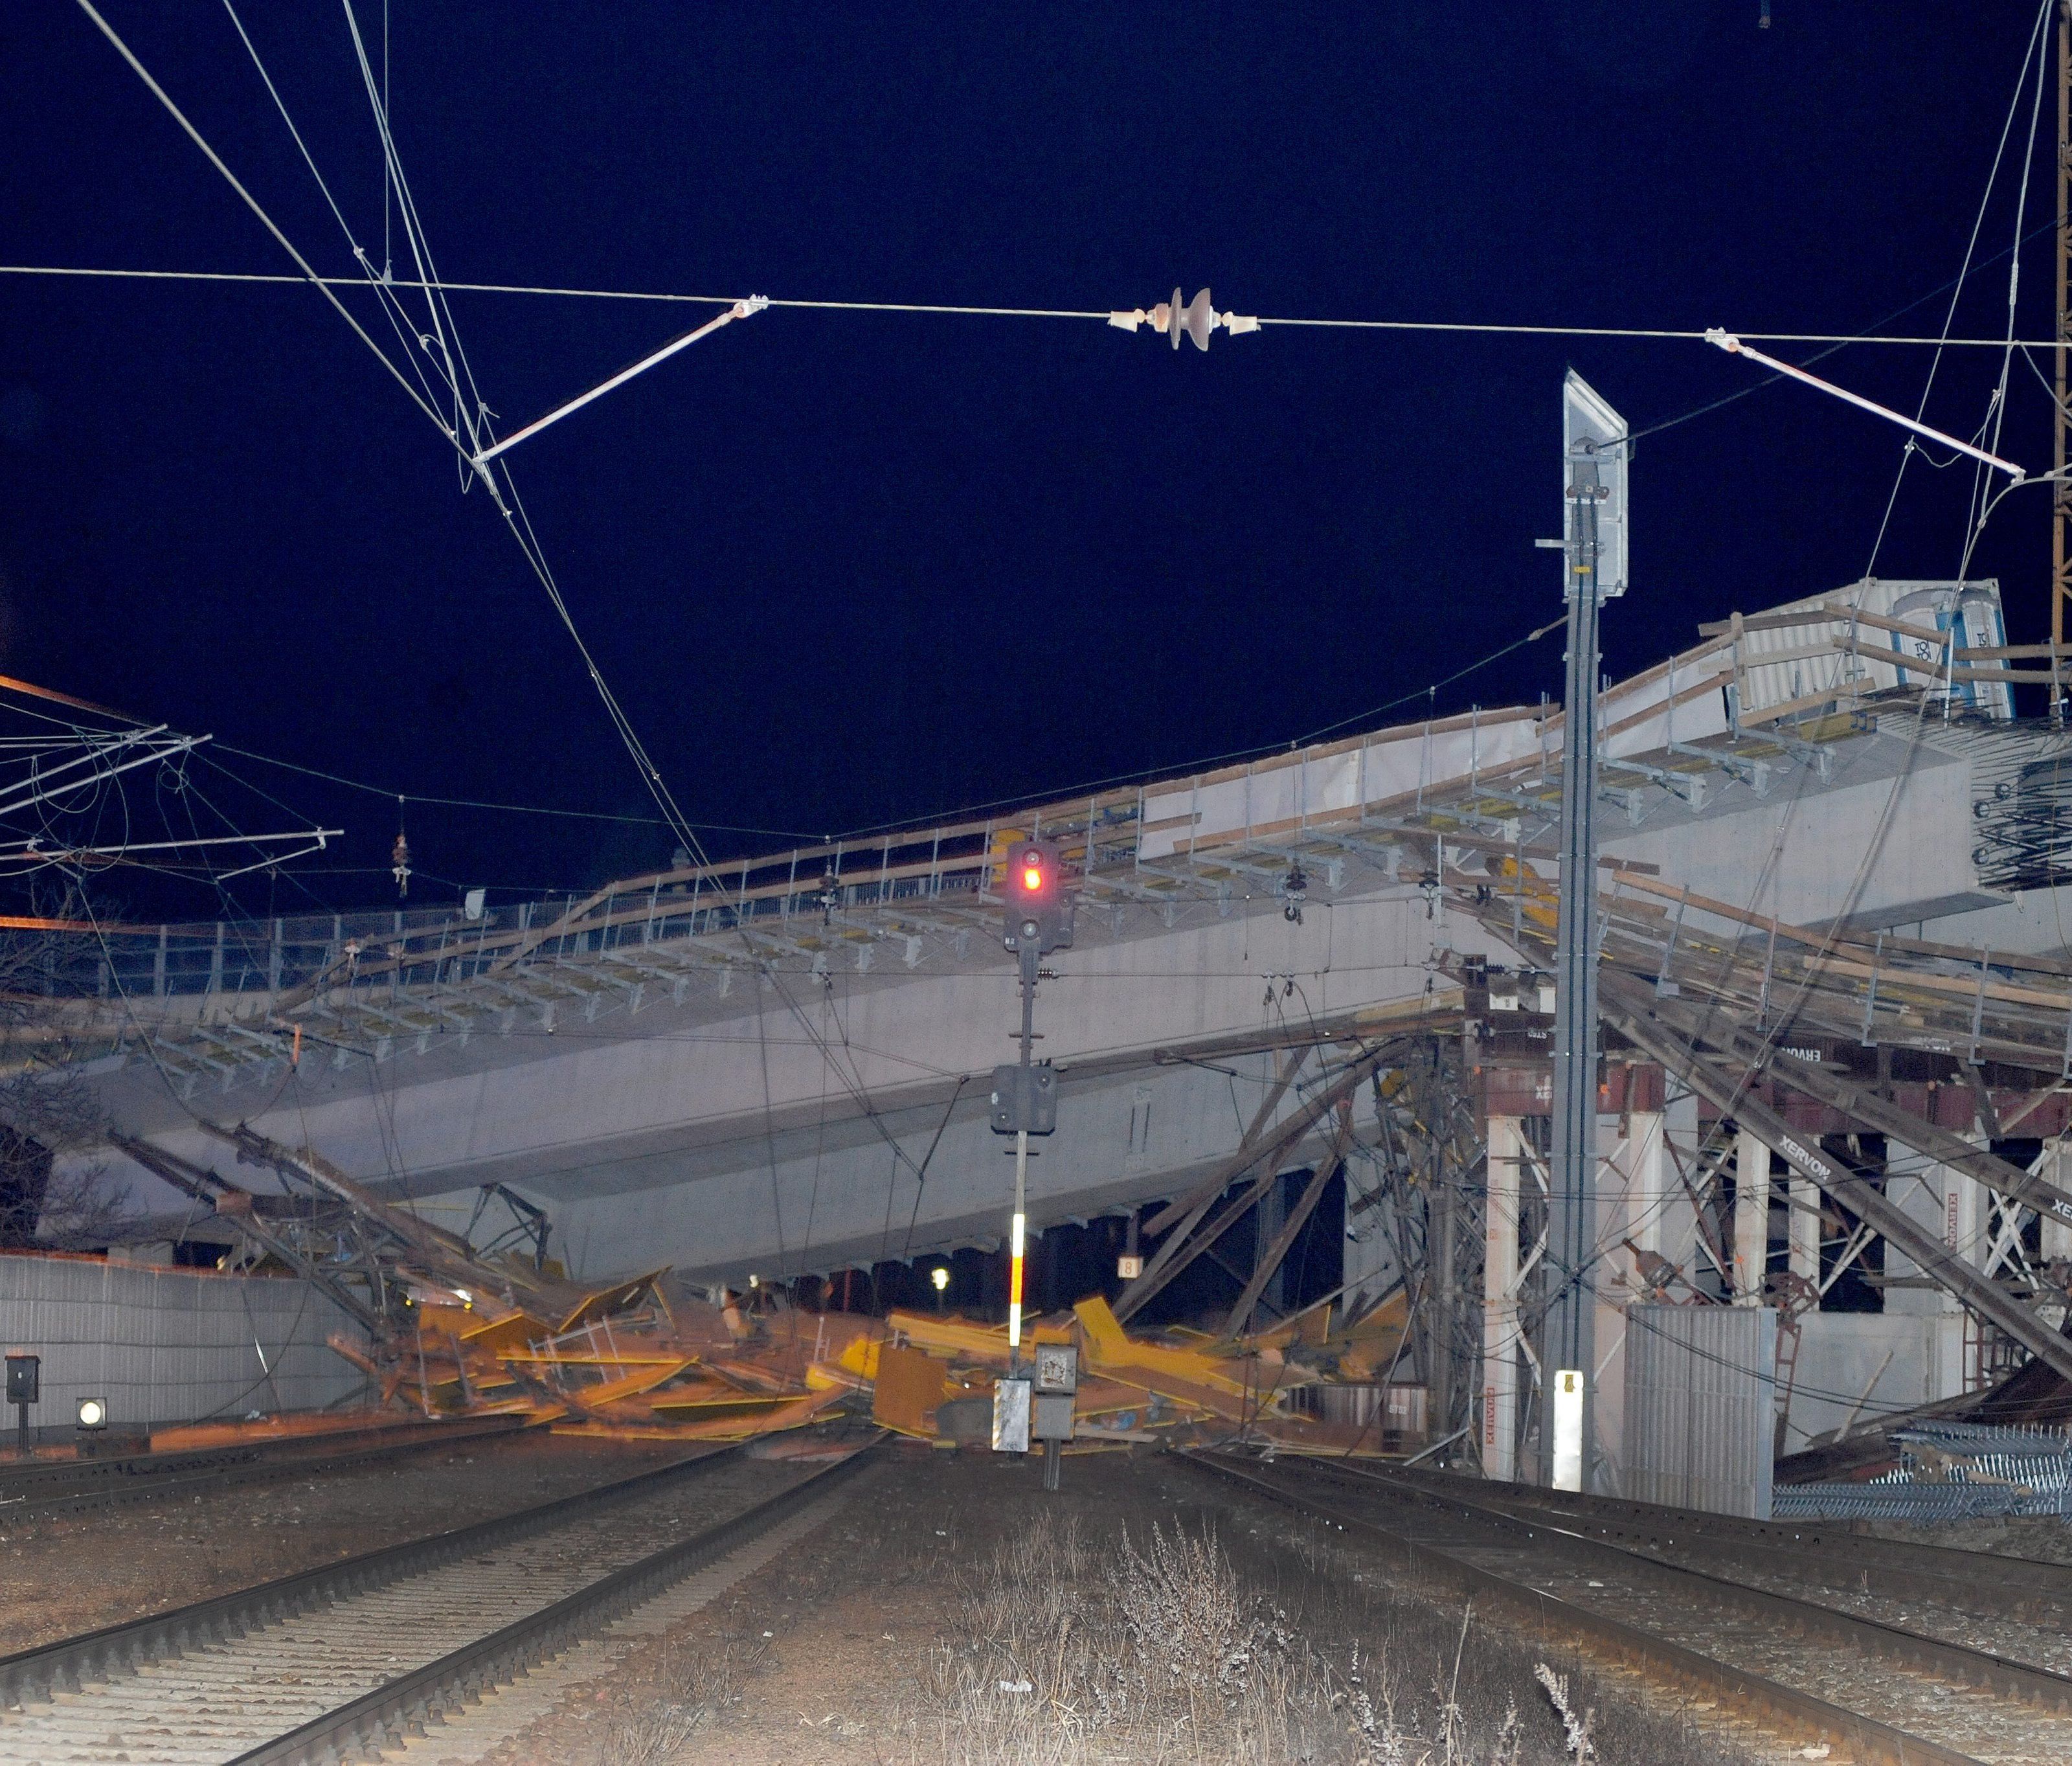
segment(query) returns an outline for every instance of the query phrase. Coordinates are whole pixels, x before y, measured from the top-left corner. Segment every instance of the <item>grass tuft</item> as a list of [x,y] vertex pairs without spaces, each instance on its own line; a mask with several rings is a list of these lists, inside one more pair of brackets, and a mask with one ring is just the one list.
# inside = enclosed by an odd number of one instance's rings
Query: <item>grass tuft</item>
[[[1039,1513],[992,1553],[954,1570],[946,1641],[935,1647],[918,1698],[899,1724],[917,1766],[1115,1766],[1123,1762],[1194,1766],[1576,1766],[1601,1761],[1593,1707],[1577,1712],[1571,1679],[1474,1623],[1472,1611],[1458,1620],[1346,1574],[1346,1564],[1305,1554],[1302,1574],[1287,1578],[1299,1616],[1256,1590],[1272,1581],[1240,1573],[1211,1525],[1154,1524],[1147,1537],[1121,1529],[1111,1548],[1095,1548],[1076,1519]],[[1708,1766],[1745,1757],[1704,1743],[1675,1719],[1628,1717],[1616,1760],[1639,1766]],[[1535,1677],[1545,1693],[1521,1710],[1516,1692]]]

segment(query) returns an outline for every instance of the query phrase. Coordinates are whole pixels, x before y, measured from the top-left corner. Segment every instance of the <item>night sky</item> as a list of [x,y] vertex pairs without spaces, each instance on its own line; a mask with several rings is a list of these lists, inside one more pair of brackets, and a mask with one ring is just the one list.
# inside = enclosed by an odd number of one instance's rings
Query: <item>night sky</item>
[[[1680,5],[1041,7],[391,3],[390,94],[398,148],[446,278],[709,294],[1109,309],[1211,285],[1219,307],[1264,315],[1857,333],[1936,331],[1980,202],[2037,9],[2032,0],[1864,8],[1792,0]],[[729,328],[512,456],[544,547],[607,675],[687,811],[730,854],[1281,744],[1411,693],[1560,613],[1557,565],[1531,542],[1559,531],[1559,380],[1572,364],[1642,431],[1757,383],[1755,370],[1699,343],[1275,331],[1181,351],[1091,322],[772,311]],[[647,817],[654,812],[549,607],[486,499],[460,494],[451,451],[310,289],[0,278],[0,670],[385,789]],[[1638,443],[1631,595],[1606,618],[1607,667],[1627,673],[1692,641],[1696,621],[1832,588],[1864,573],[1901,455],[1901,432],[1802,389],[1772,386]],[[60,0],[24,0],[0,14],[9,263],[274,272],[293,267],[80,10]],[[350,254],[223,10],[108,0],[109,21],[318,267],[346,274]],[[507,431],[708,315],[709,310],[515,296],[454,296],[475,371]],[[417,901],[590,884],[668,861],[664,828],[412,806]],[[245,22],[358,237],[382,255],[383,184],[374,128],[338,4],[248,4]],[[225,755],[236,772],[352,838],[288,881],[234,885],[246,908],[381,904],[395,805]],[[1877,559],[1880,575],[1950,577],[1962,554],[1971,473],[1914,463]],[[2016,642],[2046,631],[2047,492],[2017,492],[1988,527],[1972,570],[2002,577]],[[2025,90],[1955,331],[2000,335],[2030,97]],[[2027,204],[2019,335],[2049,334],[2054,67]],[[1440,712],[1559,693],[1560,644],[1551,637],[1441,693]],[[1817,371],[1912,410],[1928,352],[1862,344]],[[1981,422],[1999,356],[1946,357],[1927,418],[1967,434]],[[2047,395],[2017,357],[2002,447],[2036,471],[2050,464]],[[213,916],[213,895],[117,873],[101,886],[115,908]],[[379,51],[380,0],[356,0]]]

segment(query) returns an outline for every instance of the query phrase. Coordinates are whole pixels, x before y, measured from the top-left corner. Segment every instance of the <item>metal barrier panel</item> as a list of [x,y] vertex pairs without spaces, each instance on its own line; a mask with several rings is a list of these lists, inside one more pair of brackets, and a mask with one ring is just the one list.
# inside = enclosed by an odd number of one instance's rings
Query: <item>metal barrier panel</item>
[[[92,1258],[0,1253],[0,1346],[41,1356],[41,1402],[29,1412],[32,1428],[70,1427],[80,1397],[104,1398],[111,1426],[125,1428],[322,1408],[350,1396],[363,1384],[364,1375],[327,1344],[333,1332],[364,1345],[364,1330],[327,1297],[304,1281],[111,1263]],[[0,1431],[13,1426],[12,1410],[0,1417]]]
[[1775,1420],[1776,1312],[1768,1307],[1636,1305],[1628,1307],[1626,1358],[1626,1494],[1640,1500],[1761,1519],[1770,1518]]

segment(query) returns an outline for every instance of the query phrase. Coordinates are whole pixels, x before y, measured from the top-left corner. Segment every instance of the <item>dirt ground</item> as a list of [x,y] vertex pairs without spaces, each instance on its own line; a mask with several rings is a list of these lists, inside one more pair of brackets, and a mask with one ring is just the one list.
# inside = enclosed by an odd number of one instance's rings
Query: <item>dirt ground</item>
[[2072,1521],[2061,1517],[2016,1517],[1925,1524],[1876,1521],[1851,1523],[1850,1530],[1907,1542],[2014,1556],[2059,1563],[2072,1563]]
[[[1462,1766],[1547,1766],[1572,1757],[1563,1721],[1536,1668],[1569,1676],[1564,1691],[1605,1766],[1744,1766],[1753,1756],[1496,1628],[1393,1586],[1357,1550],[1322,1546],[1282,1509],[1256,1504],[1163,1454],[1079,1455],[1066,1460],[1063,1492],[1046,1496],[1032,1459],[890,1446],[830,1521],[653,1644],[643,1646],[489,1757],[503,1766],[853,1766],[858,1761],[1074,1766],[1098,1761],[1457,1761]],[[1219,1663],[1198,1685],[1161,1665],[1165,1654]]]
[[416,1453],[304,1480],[284,1480],[11,1524],[0,1509],[0,1653],[8,1653],[237,1589],[423,1534],[485,1519],[621,1478],[683,1455],[682,1447],[613,1445],[532,1434]]

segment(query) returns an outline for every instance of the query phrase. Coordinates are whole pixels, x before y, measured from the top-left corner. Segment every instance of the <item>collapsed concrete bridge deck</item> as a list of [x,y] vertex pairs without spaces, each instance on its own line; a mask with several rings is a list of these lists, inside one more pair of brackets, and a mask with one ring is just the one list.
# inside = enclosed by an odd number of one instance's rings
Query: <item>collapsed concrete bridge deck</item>
[[[1544,1064],[1562,717],[1545,706],[1469,713],[993,817],[627,879],[578,900],[229,927],[133,929],[106,940],[81,1006],[109,1036],[99,1085],[122,1128],[192,1160],[220,1154],[195,1117],[250,1123],[438,1215],[499,1184],[549,1211],[575,1270],[590,1276],[666,1263],[711,1281],[787,1278],[997,1240],[1007,1184],[984,1085],[1018,1023],[1015,971],[999,945],[994,873],[1010,840],[1037,831],[1063,842],[1078,887],[1077,936],[1039,990],[1040,1052],[1063,1071],[1059,1130],[1031,1169],[1034,1227],[1167,1202],[1149,1280],[1220,1217],[1205,1204],[1241,1177],[1344,1161],[1349,1187],[1346,1280],[1375,1286],[1439,1266],[1419,1356],[1445,1416],[1488,1400],[1493,1371],[1530,1392],[1532,1130]],[[1981,1378],[1999,1344],[2050,1352],[2049,1262],[2068,1249],[2049,1197],[2072,1056],[2072,988],[2056,789],[2064,732],[2013,720],[2004,657],[1975,655],[1933,585],[1870,583],[1711,628],[1691,650],[1605,692],[1602,904],[1609,1061],[1653,1076],[1606,1080],[1608,1215],[1601,1293],[1610,1310],[1646,1291],[1641,1249],[1723,1299],[1760,1299],[1769,1272],[1829,1282],[1906,1228],[1873,1231],[1752,1121],[1763,1109],[1805,1133],[1883,1138],[1877,1188],[1951,1257],[1889,1252],[1877,1328],[1815,1315],[1812,1418],[1898,1334],[1886,1385],[1923,1398]],[[1516,1244],[1489,1258],[1490,1204],[1515,1211]]]

